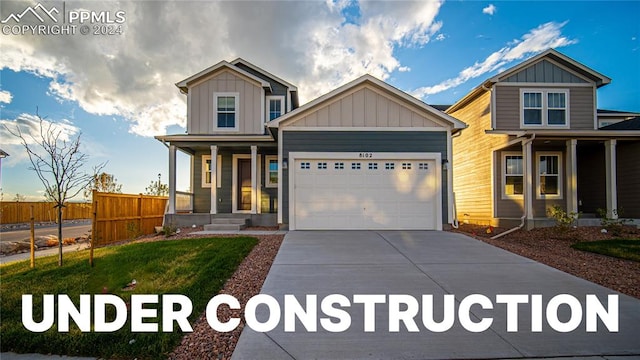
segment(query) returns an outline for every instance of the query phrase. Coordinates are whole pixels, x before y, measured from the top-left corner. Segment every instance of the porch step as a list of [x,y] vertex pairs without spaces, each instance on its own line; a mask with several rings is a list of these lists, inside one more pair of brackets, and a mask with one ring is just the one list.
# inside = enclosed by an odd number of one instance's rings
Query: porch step
[[211,224],[204,225],[204,230],[207,231],[232,230],[241,230],[245,228],[249,225],[250,220],[247,218],[225,217],[217,217],[211,220]]

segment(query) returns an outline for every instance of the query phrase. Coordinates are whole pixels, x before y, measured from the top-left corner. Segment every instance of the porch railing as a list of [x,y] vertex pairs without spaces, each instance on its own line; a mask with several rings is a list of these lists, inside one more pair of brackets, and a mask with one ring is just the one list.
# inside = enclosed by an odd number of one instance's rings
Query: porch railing
[[176,213],[193,213],[193,197],[194,197],[193,193],[186,192],[176,191]]

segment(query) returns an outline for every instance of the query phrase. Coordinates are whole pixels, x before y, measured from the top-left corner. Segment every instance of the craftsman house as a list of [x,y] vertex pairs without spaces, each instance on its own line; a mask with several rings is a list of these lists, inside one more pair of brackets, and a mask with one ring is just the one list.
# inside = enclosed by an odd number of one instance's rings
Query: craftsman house
[[462,222],[508,226],[526,224],[527,228],[549,225],[548,209],[556,204],[567,212],[580,212],[584,218],[595,217],[599,209],[606,209],[609,217],[614,218],[620,214],[625,217],[640,218],[640,128],[636,117],[640,114],[597,109],[597,89],[612,82],[609,78],[554,50],[548,50],[488,79],[446,110],[446,113],[468,124],[468,128],[453,138],[454,188],[458,220]]
[[[223,61],[176,84],[187,99],[187,134],[156,136],[169,147],[169,201],[165,222],[180,226],[197,224],[209,229],[237,229],[248,225],[278,225],[292,229],[440,229],[454,221],[453,200],[452,137],[465,127],[464,123],[369,75],[363,76],[300,107],[296,86],[242,59],[229,62]],[[191,193],[176,192],[176,153],[179,149],[191,157]]]

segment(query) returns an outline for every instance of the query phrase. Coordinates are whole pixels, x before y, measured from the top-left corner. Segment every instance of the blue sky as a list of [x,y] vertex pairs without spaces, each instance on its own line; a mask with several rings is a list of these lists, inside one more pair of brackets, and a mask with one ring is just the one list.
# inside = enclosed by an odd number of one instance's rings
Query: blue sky
[[[83,34],[34,35],[10,33],[12,28],[0,33],[0,123],[11,126],[32,124],[36,110],[48,120],[65,124],[64,131],[70,136],[82,132],[83,151],[90,156],[90,164],[108,162],[104,170],[114,175],[127,193],[139,193],[160,174],[167,181],[167,150],[153,135],[185,132],[186,99],[173,84],[217,62],[242,57],[298,86],[303,103],[365,73],[369,73],[431,104],[451,104],[487,78],[551,47],[611,78],[613,82],[597,91],[599,108],[640,112],[640,26],[637,20],[640,9],[639,1],[552,1],[529,2],[523,1],[370,2],[342,1],[259,2],[236,1],[232,2],[66,1],[65,11],[107,13],[114,19],[120,11],[122,34],[105,35]],[[4,128],[0,126],[0,147],[11,155],[2,161],[2,190],[4,200],[12,200],[17,192],[37,201],[42,199],[42,186],[29,166],[25,152]],[[38,3],[3,1],[0,10],[0,21]],[[178,190],[188,189],[188,156],[179,156]],[[62,2],[41,1],[45,8],[63,9]],[[0,26],[16,24],[10,19]]]

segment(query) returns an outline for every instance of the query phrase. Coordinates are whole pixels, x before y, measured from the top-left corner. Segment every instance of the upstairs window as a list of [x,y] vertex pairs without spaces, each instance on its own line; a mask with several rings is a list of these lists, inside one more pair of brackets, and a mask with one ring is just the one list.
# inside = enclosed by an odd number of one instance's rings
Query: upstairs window
[[523,89],[521,92],[521,127],[525,128],[534,127],[568,127],[568,90],[549,90]]
[[231,130],[238,131],[238,100],[239,96],[238,93],[214,93],[215,107],[215,128],[219,130]]
[[265,169],[266,167],[265,176],[265,187],[278,187],[278,161],[277,156],[273,155],[266,155],[265,158]]
[[270,121],[274,119],[279,117],[284,114],[284,96],[266,96],[266,102],[267,110],[266,108],[267,116],[266,121]]

